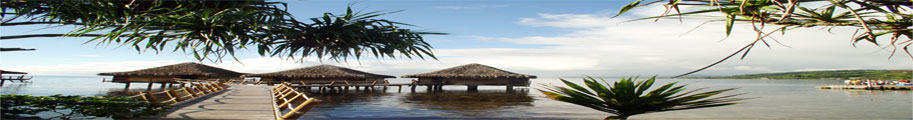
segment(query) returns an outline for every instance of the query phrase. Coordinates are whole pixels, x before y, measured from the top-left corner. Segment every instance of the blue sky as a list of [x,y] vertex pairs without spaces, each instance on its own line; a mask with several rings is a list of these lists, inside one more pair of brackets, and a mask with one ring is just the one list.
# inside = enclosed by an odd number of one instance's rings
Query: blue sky
[[[424,38],[435,47],[435,53],[442,59],[436,60],[380,59],[366,59],[341,63],[330,61],[311,60],[303,62],[261,57],[253,52],[242,52],[237,54],[243,64],[230,60],[219,63],[205,61],[203,63],[241,72],[256,73],[270,72],[322,64],[338,65],[371,72],[394,75],[416,74],[469,63],[480,63],[514,72],[552,77],[590,75],[595,76],[674,75],[684,73],[711,63],[747,44],[754,36],[748,24],[739,24],[730,38],[723,40],[722,23],[709,23],[691,32],[685,33],[705,21],[700,19],[688,19],[683,22],[676,20],[621,22],[635,18],[661,14],[663,6],[650,6],[638,9],[620,17],[611,18],[619,7],[631,1],[624,0],[571,0],[567,1],[547,0],[518,1],[514,0],[483,1],[479,0],[460,1],[446,0],[425,1],[413,0],[343,1],[316,0],[312,1],[289,1],[289,10],[298,20],[321,16],[325,12],[344,13],[346,5],[352,5],[354,9],[368,12],[386,10],[406,10],[380,18],[417,25],[409,29],[447,33],[451,35],[429,35]],[[830,32],[817,28],[796,29],[784,35],[774,36],[786,46],[775,44],[770,47],[757,46],[745,60],[734,59],[697,74],[708,75],[725,75],[753,73],[841,69],[911,69],[911,59],[902,54],[889,59],[889,52],[869,43],[859,43],[854,48],[849,40],[853,32],[853,28],[836,28]],[[181,52],[138,52],[128,46],[96,46],[93,42],[82,44],[89,38],[30,38],[0,41],[0,47],[18,47],[39,49],[34,51],[0,53],[0,69],[30,72],[37,75],[66,75],[89,76],[102,72],[127,71],[184,62],[197,62],[193,57]],[[42,33],[62,33],[73,28],[68,27],[26,26],[0,27],[1,35],[16,35]]]

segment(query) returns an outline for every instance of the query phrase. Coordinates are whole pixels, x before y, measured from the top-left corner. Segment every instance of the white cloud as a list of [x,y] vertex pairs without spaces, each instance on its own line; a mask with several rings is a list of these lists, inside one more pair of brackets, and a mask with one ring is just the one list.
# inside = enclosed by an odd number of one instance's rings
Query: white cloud
[[[689,33],[685,33],[705,21],[697,19],[687,19],[683,22],[663,20],[655,23],[651,20],[628,22],[621,22],[632,18],[621,17],[612,19],[607,15],[593,14],[541,14],[537,17],[520,19],[518,24],[536,27],[543,27],[573,29],[573,32],[556,36],[534,36],[503,38],[492,38],[518,44],[530,44],[551,45],[547,47],[527,49],[527,51],[550,52],[541,56],[577,58],[575,60],[586,60],[590,68],[616,68],[602,71],[623,74],[650,74],[671,75],[683,73],[702,67],[722,58],[745,45],[756,37],[749,24],[738,24],[729,38],[720,42],[724,37],[722,23],[709,23]],[[884,59],[889,53],[867,43],[861,43],[857,49],[850,46],[849,37],[853,32],[853,28],[836,28],[829,33],[817,28],[804,28],[789,31],[784,35],[772,35],[781,42],[794,48],[785,47],[769,39],[770,48],[760,44],[753,49],[746,59],[739,60],[739,56],[698,74],[713,74],[720,75],[765,72],[789,71],[807,69],[836,68],[895,69],[908,69],[912,66],[907,58],[899,57]],[[656,12],[635,13],[642,16],[642,14],[660,14]],[[572,60],[565,63],[580,63]],[[768,26],[767,30],[771,30],[772,26]],[[576,71],[584,71],[587,69],[579,69]],[[486,54],[500,54],[490,52]]]

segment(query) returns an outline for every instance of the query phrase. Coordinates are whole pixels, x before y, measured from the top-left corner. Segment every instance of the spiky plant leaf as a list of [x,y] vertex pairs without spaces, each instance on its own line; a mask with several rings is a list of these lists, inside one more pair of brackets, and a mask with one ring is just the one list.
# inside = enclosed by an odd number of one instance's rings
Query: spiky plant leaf
[[655,82],[656,75],[644,81],[636,81],[636,78],[624,78],[615,82],[611,85],[597,82],[595,78],[587,76],[583,78],[586,88],[569,81],[562,79],[560,80],[571,88],[552,86],[547,86],[539,91],[546,95],[546,97],[556,100],[583,106],[615,115],[607,118],[625,119],[633,115],[655,112],[671,111],[713,107],[729,105],[740,104],[739,101],[747,98],[731,98],[742,94],[729,95],[718,97],[713,97],[728,91],[734,90],[735,88],[726,89],[703,92],[692,94],[691,93],[702,89],[697,89],[680,94],[678,93],[685,90],[684,86],[674,86],[678,82],[669,83],[648,92],[646,92]]

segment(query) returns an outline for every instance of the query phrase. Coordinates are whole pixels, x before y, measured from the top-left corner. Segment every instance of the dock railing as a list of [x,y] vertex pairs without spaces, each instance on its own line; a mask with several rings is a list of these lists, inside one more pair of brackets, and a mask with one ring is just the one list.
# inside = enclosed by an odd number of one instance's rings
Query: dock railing
[[288,86],[292,83],[284,82],[277,85],[271,90],[273,98],[274,112],[277,120],[287,120],[296,119],[300,117],[310,110],[318,105],[322,101],[315,98],[311,98],[306,95]]
[[[208,81],[204,82],[200,81],[189,82],[185,81],[176,81],[182,84],[190,84],[191,86],[187,87],[183,87],[168,89],[158,92],[145,91],[141,91],[138,95],[128,96],[134,98],[141,98],[147,102],[154,103],[164,103],[173,104],[185,101],[202,96],[221,91],[226,89],[228,83],[234,82],[232,79],[227,81]],[[166,99],[159,99],[164,98]]]

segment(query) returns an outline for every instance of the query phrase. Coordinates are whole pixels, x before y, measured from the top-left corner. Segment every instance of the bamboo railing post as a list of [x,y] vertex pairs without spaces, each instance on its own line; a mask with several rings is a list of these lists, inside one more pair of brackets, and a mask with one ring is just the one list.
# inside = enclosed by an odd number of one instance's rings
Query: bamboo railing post
[[141,92],[143,91],[139,92],[139,93],[141,96],[141,98],[148,102],[152,103],[153,101],[154,103],[154,98],[152,96],[151,92]]
[[166,94],[170,97],[173,102],[176,103],[184,100],[181,97],[176,91],[172,90],[167,90]]
[[214,85],[210,84],[207,84],[203,86],[207,86],[205,87],[209,88],[211,94],[212,93],[218,91],[218,87],[217,89]]
[[286,119],[296,119],[304,114],[316,106],[322,101],[318,99],[308,99],[308,100],[301,104],[296,107],[288,113],[284,114],[286,115],[281,116],[281,118]]
[[221,89],[218,84],[215,84],[215,82],[210,81],[205,83],[208,83],[208,86],[212,88],[210,89],[213,89],[213,92],[220,91]]
[[206,94],[205,90],[201,87],[202,86],[197,85],[195,86],[197,87],[193,87],[193,90],[195,90],[195,93],[193,94],[202,95]]
[[193,91],[191,90],[187,87],[182,87],[182,88],[186,95],[187,94],[191,96],[191,98],[195,98],[196,96],[197,95],[193,93],[195,92],[191,92]]
[[[289,99],[286,101],[278,105],[279,110],[284,110],[289,107],[286,107],[292,103],[297,103],[302,101],[302,99],[307,99],[305,98],[303,98],[302,95],[295,95],[293,98]],[[300,97],[301,99],[299,99]]]
[[211,93],[210,92],[210,89],[206,86],[208,85],[200,84],[198,88],[200,88],[200,89],[204,95],[207,94]]
[[216,88],[217,91],[220,91],[225,89],[224,86],[223,86],[220,84],[216,82],[211,82],[211,84],[212,84],[214,88]]

